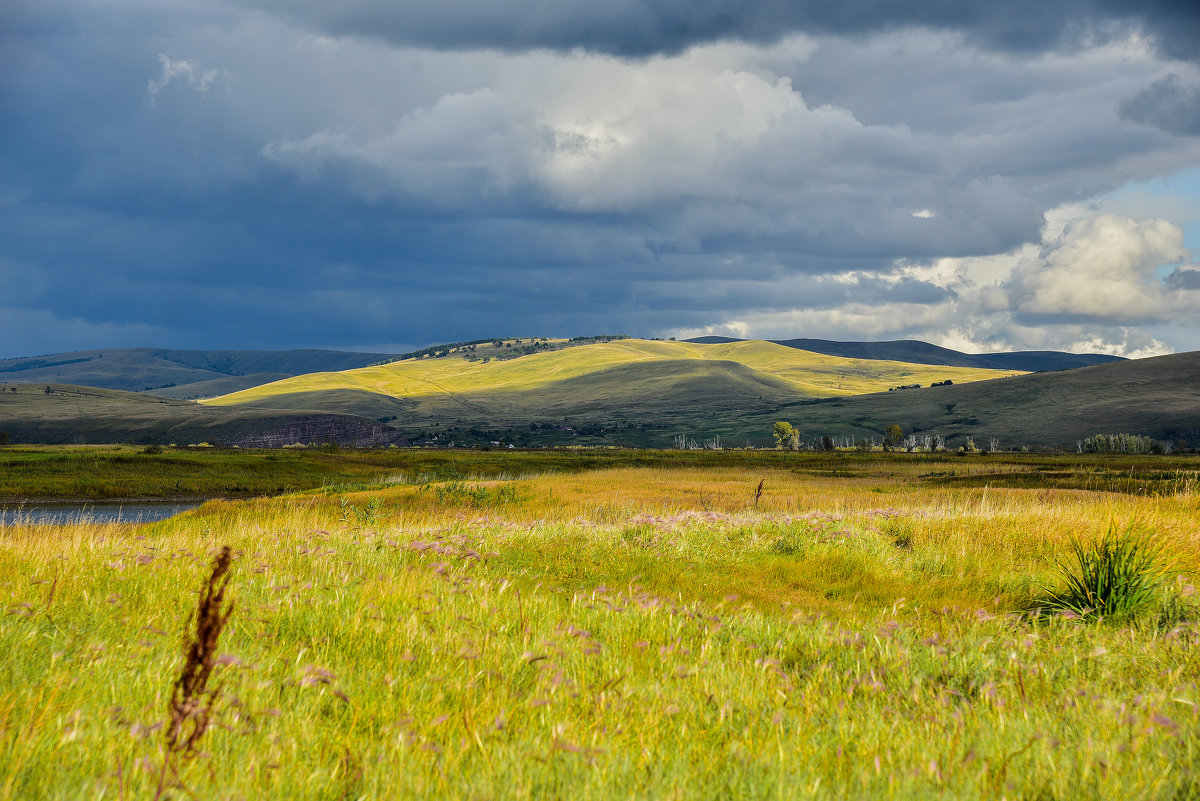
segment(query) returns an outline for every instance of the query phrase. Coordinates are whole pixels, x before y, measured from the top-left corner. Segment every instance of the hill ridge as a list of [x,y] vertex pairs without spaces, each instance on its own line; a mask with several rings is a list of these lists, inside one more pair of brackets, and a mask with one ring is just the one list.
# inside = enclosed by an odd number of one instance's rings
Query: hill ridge
[[[798,338],[782,340],[764,340],[788,347],[846,358],[899,361],[908,363],[1022,371],[1027,372],[1068,369],[1102,363],[1127,360],[1122,357],[1100,354],[1078,354],[1060,351],[1020,351],[985,353],[966,353],[914,339],[882,341],[844,341]],[[721,336],[704,336],[684,340],[698,344],[728,344],[733,342],[754,341]]]

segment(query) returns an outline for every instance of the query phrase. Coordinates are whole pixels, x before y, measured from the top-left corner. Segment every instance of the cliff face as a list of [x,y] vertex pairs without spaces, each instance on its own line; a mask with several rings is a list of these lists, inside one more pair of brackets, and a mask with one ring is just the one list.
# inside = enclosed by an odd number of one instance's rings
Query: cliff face
[[228,444],[244,447],[271,448],[298,443],[305,444],[335,443],[347,447],[377,447],[390,445],[407,446],[410,442],[395,428],[380,424],[374,424],[332,415],[293,416],[284,424],[242,432],[228,438]]

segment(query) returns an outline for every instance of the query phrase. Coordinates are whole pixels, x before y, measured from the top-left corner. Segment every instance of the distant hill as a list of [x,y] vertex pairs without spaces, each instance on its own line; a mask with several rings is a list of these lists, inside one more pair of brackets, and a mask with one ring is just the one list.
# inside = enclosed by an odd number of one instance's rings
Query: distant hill
[[624,339],[526,355],[516,359],[497,360],[435,359],[408,360],[336,373],[321,373],[294,377],[205,401],[215,405],[244,404],[291,409],[301,402],[308,408],[327,408],[317,400],[317,393],[357,391],[412,403],[430,400],[468,407],[478,394],[538,391],[546,404],[559,403],[563,393],[583,405],[667,398],[670,405],[711,404],[720,394],[717,385],[707,386],[702,380],[664,393],[662,387],[671,381],[702,374],[737,376],[741,394],[782,402],[805,398],[851,395],[882,390],[901,384],[980,380],[1010,374],[1006,371],[887,362],[854,363],[850,360],[797,350],[761,341],[738,342],[716,347],[679,342]]
[[[60,383],[129,391],[154,391],[180,398],[191,398],[222,394],[280,378],[314,372],[352,369],[395,359],[395,355],[321,350],[255,351],[219,350],[207,351],[135,348],[90,350],[42,356],[0,360],[0,383]],[[234,382],[211,384],[231,378],[237,378]]]
[[1135,433],[1173,442],[1182,438],[1191,448],[1200,445],[1200,351],[1158,357],[1123,361],[1058,372],[1042,372],[991,381],[796,403],[744,419],[747,426],[763,429],[774,418],[791,421],[808,440],[824,435],[879,436],[886,426],[897,423],[908,434],[938,434],[959,445],[969,437],[981,445],[996,436],[1003,447],[1071,446],[1075,441],[1097,433]]
[[198,444],[203,443],[263,447],[276,447],[286,444],[335,442],[345,445],[408,444],[396,429],[367,418],[310,410],[282,411],[249,407],[221,408],[145,394],[71,385],[40,384],[11,384],[0,390],[0,429],[12,443],[61,444],[120,443]]
[[280,409],[321,409],[370,417],[397,427],[414,441],[457,442],[505,438],[523,444],[560,443],[597,432],[632,432],[630,444],[653,444],[642,434],[703,417],[731,418],[808,399],[876,392],[902,385],[976,381],[1013,374],[1009,371],[844,359],[754,340],[713,346],[681,342],[623,339],[487,362],[457,358],[408,360],[348,371],[299,376],[204,401],[212,406],[244,405]]
[[[845,441],[880,436],[888,425],[899,424],[907,434],[943,436],[953,448],[971,438],[983,446],[994,436],[1004,448],[1071,447],[1075,441],[1097,433],[1129,432],[1200,447],[1200,352],[1022,375],[965,368],[844,359],[762,342],[736,342],[718,346],[627,340],[484,363],[455,358],[422,359],[348,371],[300,376],[200,404],[147,395],[59,385],[13,384],[0,388],[0,429],[17,442],[220,442],[245,445],[277,445],[292,442],[483,444],[497,440],[522,446],[581,444],[670,447],[679,435],[701,443],[718,438],[726,446],[770,446],[774,421],[790,420],[809,443],[829,434]],[[953,386],[928,386],[956,373]],[[920,388],[879,391],[916,383]]]
[[[968,354],[916,340],[906,340],[867,342],[846,342],[815,339],[769,340],[785,346],[818,353],[856,359],[886,360],[922,364],[1033,372],[1066,369],[1125,360],[1121,357],[1098,354],[1080,354],[1052,351],[1023,351],[1003,353]],[[685,341],[701,344],[726,344],[743,340],[718,336],[705,336],[690,339]]]
[[[518,444],[604,443],[667,447],[681,434],[700,442],[719,436],[725,445],[768,445],[775,420],[790,420],[810,442],[828,434],[850,440],[880,435],[893,422],[911,434],[939,434],[956,446],[970,437],[985,445],[994,436],[1006,447],[1069,447],[1077,440],[1096,433],[1129,432],[1200,445],[1200,352],[1022,375],[971,368],[908,364],[822,355],[765,342],[741,341],[714,345],[626,340],[487,365],[460,361],[404,362],[335,374],[301,376],[210,401],[216,404],[244,402],[263,407],[333,409],[386,420],[415,441],[464,443],[500,439]],[[942,371],[962,371],[952,386],[928,386],[944,380]],[[881,390],[916,384],[921,388]]]

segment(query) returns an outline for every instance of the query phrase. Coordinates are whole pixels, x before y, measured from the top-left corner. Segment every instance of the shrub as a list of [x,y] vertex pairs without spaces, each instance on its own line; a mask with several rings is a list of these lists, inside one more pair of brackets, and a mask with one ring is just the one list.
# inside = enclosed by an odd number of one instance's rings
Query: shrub
[[900,444],[904,436],[903,430],[899,425],[893,424],[887,427],[885,431],[885,450],[892,450]]
[[1121,532],[1112,522],[1102,538],[1089,546],[1077,539],[1071,541],[1072,558],[1058,562],[1058,566],[1066,585],[1063,589],[1049,591],[1040,604],[1042,609],[1051,613],[1070,612],[1085,618],[1126,618],[1137,614],[1153,600],[1162,578],[1161,551],[1149,542],[1147,536],[1134,533],[1132,526]]
[[1161,443],[1152,437],[1126,433],[1098,434],[1077,442],[1077,450],[1082,453],[1110,453],[1133,454],[1162,453],[1165,449]]
[[784,421],[777,421],[773,427],[773,435],[776,443],[776,447],[782,449],[797,450],[799,446],[799,433],[790,422]]

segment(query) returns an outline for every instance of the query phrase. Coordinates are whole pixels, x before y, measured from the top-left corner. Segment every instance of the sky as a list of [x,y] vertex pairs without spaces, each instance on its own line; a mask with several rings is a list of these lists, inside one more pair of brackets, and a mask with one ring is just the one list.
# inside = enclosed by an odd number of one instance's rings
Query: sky
[[383,351],[498,336],[734,336],[746,338],[917,339],[969,351],[1048,349],[1144,356],[1200,349],[1200,3],[1157,0],[783,2],[779,0],[442,0],[8,0],[0,5],[0,358],[104,347],[283,349],[313,347]]

